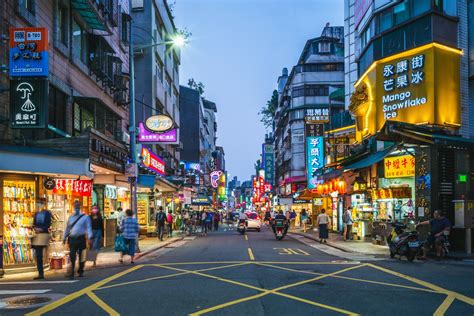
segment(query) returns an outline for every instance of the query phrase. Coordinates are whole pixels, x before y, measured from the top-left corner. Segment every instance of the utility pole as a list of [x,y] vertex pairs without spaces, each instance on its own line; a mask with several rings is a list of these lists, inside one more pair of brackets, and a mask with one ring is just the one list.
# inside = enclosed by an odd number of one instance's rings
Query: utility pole
[[[132,11],[132,1],[129,1],[129,15],[130,19],[129,32],[129,70],[130,74],[129,89],[130,102],[129,117],[130,147],[130,152],[131,156],[132,164],[137,165],[136,138],[136,129],[135,106],[135,94],[134,61],[133,33],[133,25],[132,27],[133,20],[131,15]],[[138,174],[130,179],[131,205],[133,211],[136,216],[137,214],[137,180]],[[134,167],[138,171],[138,167]]]

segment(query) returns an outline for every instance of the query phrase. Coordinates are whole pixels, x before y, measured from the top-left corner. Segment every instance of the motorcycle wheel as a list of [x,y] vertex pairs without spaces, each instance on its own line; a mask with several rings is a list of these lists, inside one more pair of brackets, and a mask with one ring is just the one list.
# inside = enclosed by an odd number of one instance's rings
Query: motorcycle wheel
[[415,254],[411,251],[410,250],[407,254],[407,258],[409,262],[413,262],[415,258]]
[[281,241],[283,238],[283,236],[277,236],[277,240]]
[[390,252],[390,258],[394,259],[393,258],[395,257],[395,253],[391,251]]

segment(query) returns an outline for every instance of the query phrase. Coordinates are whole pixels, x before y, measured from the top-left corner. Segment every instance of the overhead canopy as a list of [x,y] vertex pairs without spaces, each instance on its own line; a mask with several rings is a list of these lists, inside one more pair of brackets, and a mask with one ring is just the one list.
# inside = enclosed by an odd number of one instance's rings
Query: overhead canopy
[[57,150],[46,148],[40,148],[21,146],[0,146],[0,172],[13,172],[33,174],[37,174],[52,175],[64,178],[82,176],[92,179],[93,175],[89,169],[89,159],[79,157]]
[[344,170],[347,171],[357,169],[365,168],[370,166],[381,161],[382,160],[387,156],[394,150],[396,149],[397,145],[393,145],[381,151],[371,154],[364,158],[358,161],[344,167]]
[[103,20],[99,16],[97,10],[93,6],[91,0],[71,0],[71,4],[74,11],[78,13],[90,29],[102,30],[102,31],[106,30],[105,24]]

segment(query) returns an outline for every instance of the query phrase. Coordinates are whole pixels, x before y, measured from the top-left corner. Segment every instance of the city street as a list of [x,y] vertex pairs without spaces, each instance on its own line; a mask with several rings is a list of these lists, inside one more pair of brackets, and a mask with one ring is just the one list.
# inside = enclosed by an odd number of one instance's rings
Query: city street
[[2,284],[0,289],[11,291],[9,295],[2,295],[1,299],[14,296],[12,290],[50,290],[46,293],[59,299],[38,309],[0,309],[1,315],[19,315],[28,312],[32,315],[64,315],[69,314],[100,315],[104,314],[141,315],[163,314],[170,315],[204,314],[227,315],[287,315],[292,313],[302,315],[319,314],[426,315],[438,314],[455,315],[470,315],[474,313],[474,283],[473,266],[468,263],[446,262],[411,263],[396,260],[360,261],[345,260],[328,254],[302,243],[288,237],[278,242],[266,227],[260,232],[249,231],[247,235],[240,235],[235,230],[224,225],[219,232],[210,233],[207,237],[188,237],[139,260],[133,265],[126,264],[122,267],[86,271],[86,277],[67,282],[63,277],[48,278],[44,283],[19,282]]

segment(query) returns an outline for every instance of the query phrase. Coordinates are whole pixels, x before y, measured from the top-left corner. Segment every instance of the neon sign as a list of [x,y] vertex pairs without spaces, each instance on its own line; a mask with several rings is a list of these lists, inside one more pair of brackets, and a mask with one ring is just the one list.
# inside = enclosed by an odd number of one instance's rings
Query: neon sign
[[163,160],[148,149],[144,147],[143,146],[141,153],[141,155],[143,158],[142,164],[149,169],[163,176],[165,175],[165,164]]

